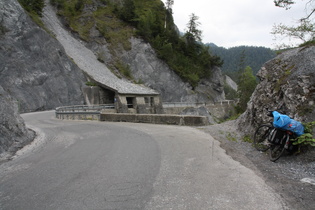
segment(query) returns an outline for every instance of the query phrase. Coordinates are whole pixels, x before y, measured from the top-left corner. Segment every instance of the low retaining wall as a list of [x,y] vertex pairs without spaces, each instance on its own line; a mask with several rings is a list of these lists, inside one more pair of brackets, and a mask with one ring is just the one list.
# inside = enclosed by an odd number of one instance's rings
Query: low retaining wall
[[83,113],[78,112],[74,113],[57,113],[56,111],[56,117],[57,119],[66,120],[100,120],[100,113],[98,112],[91,113],[87,112],[81,112]]
[[136,114],[114,113],[116,114],[108,113],[102,113],[100,116],[100,121],[121,122],[145,123],[160,124],[177,125],[196,126],[200,126],[207,125],[208,123],[207,118],[204,116],[197,116],[179,115],[175,115],[153,114]]
[[185,103],[169,103],[165,105],[163,109],[165,114],[167,114],[180,115],[183,111],[188,109],[190,108],[194,108],[198,109],[200,107],[205,107],[211,116],[218,121],[223,120],[232,116],[234,112],[235,114],[235,105],[234,101],[225,101],[223,102],[218,102],[214,104],[209,104],[211,103],[205,104],[201,104],[203,103],[196,104],[196,106],[183,106],[187,104]]

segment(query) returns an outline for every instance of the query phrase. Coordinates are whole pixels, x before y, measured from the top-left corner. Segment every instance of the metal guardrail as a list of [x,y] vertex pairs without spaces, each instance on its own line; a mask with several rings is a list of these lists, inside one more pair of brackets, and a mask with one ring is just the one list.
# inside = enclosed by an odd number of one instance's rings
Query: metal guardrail
[[[103,104],[99,105],[77,105],[69,106],[57,107],[55,110],[56,114],[100,114],[101,110],[108,109],[115,109],[115,105],[113,104]],[[225,101],[221,101],[213,103],[197,103],[177,102],[169,102],[163,103],[163,108],[180,107],[196,107],[205,106],[218,105],[233,104],[236,102],[232,100],[223,100]]]
[[56,114],[81,114],[85,113],[96,114],[101,112],[101,110],[106,109],[115,109],[115,105],[113,104],[104,104],[100,105],[90,105],[92,106],[84,105],[79,105],[69,106],[57,107],[55,110]]

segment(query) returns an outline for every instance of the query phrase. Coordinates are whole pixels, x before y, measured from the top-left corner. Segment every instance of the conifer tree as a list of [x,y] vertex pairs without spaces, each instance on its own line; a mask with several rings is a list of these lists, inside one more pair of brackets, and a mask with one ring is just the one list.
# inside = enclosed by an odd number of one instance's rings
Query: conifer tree
[[174,0],[167,0],[166,3],[166,9],[165,22],[164,27],[166,30],[167,22],[167,17],[168,15],[172,15],[172,7],[174,3]]
[[239,99],[238,108],[238,112],[240,113],[245,111],[247,107],[247,104],[250,99],[250,98],[256,87],[257,83],[256,79],[250,66],[247,66],[243,71],[241,75],[240,80],[238,86],[238,95]]
[[42,16],[42,12],[45,5],[45,1],[43,0],[19,0],[19,3],[23,6],[25,10],[31,13],[33,13],[41,17]]
[[120,12],[120,18],[125,21],[128,22],[132,22],[136,15],[135,14],[135,5],[133,0],[124,0],[123,2],[123,6]]
[[192,42],[201,41],[202,31],[197,28],[202,24],[199,21],[198,23],[199,17],[192,13],[190,17],[190,19],[187,25],[187,29],[188,29],[185,36],[188,41],[188,42]]

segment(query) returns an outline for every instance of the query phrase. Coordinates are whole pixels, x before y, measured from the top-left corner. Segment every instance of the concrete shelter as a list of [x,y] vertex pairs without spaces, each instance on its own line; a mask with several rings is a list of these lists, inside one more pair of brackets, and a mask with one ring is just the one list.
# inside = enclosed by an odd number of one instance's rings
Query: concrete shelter
[[85,99],[87,105],[93,105],[106,104],[114,106],[114,110],[110,110],[118,113],[151,114],[162,114],[163,112],[162,103],[161,98],[159,93],[149,88],[139,85],[128,83],[132,87],[122,89],[110,87],[98,83],[97,86],[88,86],[84,87],[83,91]]

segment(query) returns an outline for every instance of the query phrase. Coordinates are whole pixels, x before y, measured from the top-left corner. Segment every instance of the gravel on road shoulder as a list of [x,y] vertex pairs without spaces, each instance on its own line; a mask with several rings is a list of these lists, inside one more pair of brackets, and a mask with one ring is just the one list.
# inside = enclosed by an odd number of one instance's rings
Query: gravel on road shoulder
[[262,177],[268,185],[274,189],[287,202],[288,206],[292,209],[306,210],[315,209],[315,185],[307,182],[312,182],[315,178],[315,158],[314,151],[307,153],[303,152],[297,155],[285,155],[275,162],[271,162],[269,159],[268,153],[260,152],[255,149],[250,142],[245,142],[243,139],[243,134],[238,131],[234,121],[229,121],[221,124],[199,127],[198,128],[209,134],[219,141],[222,148],[225,149],[227,154],[243,165],[253,170],[258,175]]

